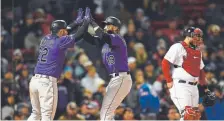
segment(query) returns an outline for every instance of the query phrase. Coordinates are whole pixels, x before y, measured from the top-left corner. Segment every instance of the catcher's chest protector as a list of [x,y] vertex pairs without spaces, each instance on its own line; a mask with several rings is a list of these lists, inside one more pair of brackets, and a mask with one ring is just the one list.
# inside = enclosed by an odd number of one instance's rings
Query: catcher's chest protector
[[186,71],[191,75],[195,77],[199,77],[200,73],[200,68],[201,56],[201,52],[199,50],[195,50],[189,47],[186,43],[183,42],[181,43],[184,48],[185,48],[187,55],[183,57],[183,61],[184,59],[182,66],[184,69]]

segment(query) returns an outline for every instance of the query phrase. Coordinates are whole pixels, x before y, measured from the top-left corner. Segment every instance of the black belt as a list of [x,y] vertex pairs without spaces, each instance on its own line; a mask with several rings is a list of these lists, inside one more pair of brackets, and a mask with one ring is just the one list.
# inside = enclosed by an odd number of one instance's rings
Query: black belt
[[[119,73],[115,73],[114,75],[109,75],[109,78],[113,78],[119,76],[120,71]],[[130,71],[128,71],[127,74],[130,74]]]
[[38,74],[34,74],[34,77],[42,78],[46,78],[49,79],[50,77],[50,76]]
[[180,68],[182,66],[174,65],[173,64],[174,68]]
[[[197,85],[199,83],[197,82],[188,82],[189,85]],[[187,83],[187,81],[183,80],[179,80],[179,83]]]

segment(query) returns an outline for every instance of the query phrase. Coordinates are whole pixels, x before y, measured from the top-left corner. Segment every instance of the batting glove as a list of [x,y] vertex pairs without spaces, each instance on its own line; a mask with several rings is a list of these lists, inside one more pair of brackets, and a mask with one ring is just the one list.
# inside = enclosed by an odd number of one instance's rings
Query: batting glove
[[83,22],[83,9],[81,8],[79,8],[78,13],[78,15],[75,21],[75,23],[80,24]]
[[90,16],[91,12],[90,14],[90,8],[88,7],[86,7],[84,19],[88,21],[92,20],[91,19],[91,14]]
[[67,29],[70,30],[82,24],[83,22],[83,10],[84,9],[80,8],[78,10],[78,15],[75,21],[67,26]]

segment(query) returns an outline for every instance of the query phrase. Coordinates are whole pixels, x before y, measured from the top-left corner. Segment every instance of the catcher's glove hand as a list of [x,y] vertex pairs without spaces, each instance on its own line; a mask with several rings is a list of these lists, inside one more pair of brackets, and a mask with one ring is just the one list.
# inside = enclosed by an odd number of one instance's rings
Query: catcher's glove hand
[[202,105],[206,107],[213,106],[215,103],[216,98],[215,94],[210,91],[208,91],[205,93],[205,97],[204,95]]

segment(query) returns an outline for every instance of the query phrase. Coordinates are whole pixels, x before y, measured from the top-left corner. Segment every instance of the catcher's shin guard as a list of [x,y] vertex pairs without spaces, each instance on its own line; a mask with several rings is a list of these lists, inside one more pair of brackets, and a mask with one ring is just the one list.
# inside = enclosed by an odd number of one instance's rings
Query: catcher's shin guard
[[200,120],[201,116],[201,113],[198,107],[196,107],[186,106],[184,112],[182,113],[183,115],[183,119],[186,120]]

